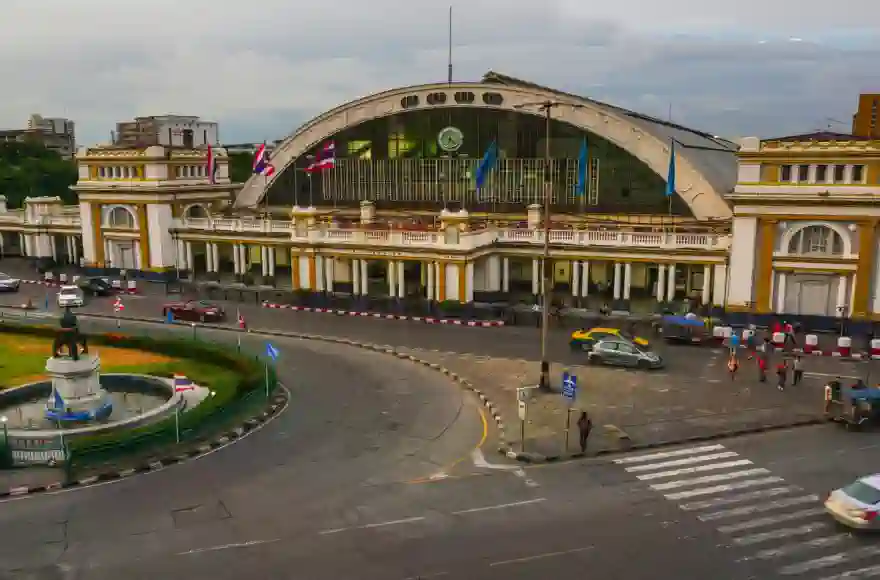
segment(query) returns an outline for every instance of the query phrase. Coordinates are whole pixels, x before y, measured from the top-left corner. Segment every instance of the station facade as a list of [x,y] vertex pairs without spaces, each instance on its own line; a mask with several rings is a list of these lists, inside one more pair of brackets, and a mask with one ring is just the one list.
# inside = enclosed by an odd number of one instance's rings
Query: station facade
[[[0,210],[1,251],[103,269],[132,271],[156,277],[190,273],[197,279],[229,279],[311,292],[466,302],[506,299],[533,301],[541,292],[544,187],[550,187],[552,284],[557,300],[591,309],[603,304],[631,311],[652,310],[675,300],[737,312],[804,314],[872,319],[880,312],[876,198],[880,192],[880,142],[833,134],[806,135],[763,141],[749,137],[740,144],[613,106],[490,72],[480,82],[424,85],[395,89],[354,101],[313,118],[278,144],[271,155],[274,176],[256,175],[243,184],[230,183],[225,150],[214,148],[219,171],[213,181],[206,174],[207,149],[99,147],[79,150],[78,208],[63,207],[56,198],[28,199],[25,210]],[[490,143],[496,143],[499,157],[483,188],[477,189],[473,176]],[[315,173],[305,171],[330,141],[336,146],[335,168]],[[580,152],[587,143],[588,180],[583,195],[576,193]],[[664,195],[673,142],[675,146],[676,194],[670,199]],[[552,100],[549,123],[535,105]]]

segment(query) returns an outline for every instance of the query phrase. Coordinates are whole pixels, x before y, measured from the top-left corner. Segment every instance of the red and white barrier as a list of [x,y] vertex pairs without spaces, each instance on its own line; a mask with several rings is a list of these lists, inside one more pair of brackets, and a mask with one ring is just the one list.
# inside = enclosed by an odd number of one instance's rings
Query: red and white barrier
[[742,332],[742,340],[743,344],[748,344],[749,340],[753,339],[755,335],[755,331],[749,328],[745,328]]
[[837,339],[837,350],[834,356],[846,357],[850,357],[852,354],[852,341],[850,337],[842,336]]
[[137,294],[138,292],[137,288],[137,284],[135,280],[129,280],[128,282],[127,280],[127,285],[126,292],[129,294]]
[[60,274],[59,275],[59,281],[63,286],[63,284],[67,284],[68,280],[68,276],[66,273],[62,273]]
[[723,343],[725,340],[725,327],[721,326],[715,326],[712,331],[713,333],[713,339],[719,343]]
[[785,344],[785,333],[781,332],[774,332],[771,337],[771,341],[774,347],[778,349],[784,348]]
[[117,279],[113,279],[115,280],[110,281],[111,286],[113,289],[118,291],[122,289],[122,281]]
[[506,323],[502,320],[481,321],[477,320],[464,320],[402,315],[341,310],[326,308],[316,308],[264,302],[261,307],[272,309],[282,309],[295,311],[334,314],[338,316],[367,317],[391,320],[405,320],[427,324],[432,324],[475,327],[502,327]]
[[821,352],[818,347],[818,336],[815,334],[809,334],[805,336],[804,347],[804,353],[807,354],[819,353]]
[[880,339],[871,339],[870,346],[870,354],[872,358],[880,357]]

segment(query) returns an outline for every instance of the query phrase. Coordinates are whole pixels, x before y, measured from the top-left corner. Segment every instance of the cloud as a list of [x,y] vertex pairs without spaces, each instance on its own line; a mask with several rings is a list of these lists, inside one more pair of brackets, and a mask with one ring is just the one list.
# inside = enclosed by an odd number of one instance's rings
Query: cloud
[[[135,11],[129,3],[106,0],[5,0],[0,28],[0,78],[4,78],[4,97],[0,103],[0,127],[22,126],[30,112],[74,118],[82,144],[105,140],[116,121],[140,115],[169,113],[196,114],[219,121],[224,141],[278,139],[315,114],[352,99],[387,88],[445,79],[447,18],[445,6],[400,0],[340,0],[330,3],[295,3],[273,0],[250,3],[220,3],[213,0],[152,0]],[[455,79],[472,80],[491,69],[664,117],[671,103],[674,120],[723,135],[769,135],[814,130],[829,117],[849,122],[859,92],[880,91],[874,72],[880,54],[879,27],[867,28],[863,22],[876,0],[846,0],[847,9],[828,12],[818,0],[803,0],[795,12],[776,2],[749,0],[709,8],[704,1],[670,0],[660,3],[626,0],[598,4],[572,0],[546,0],[540,4],[521,0],[476,0],[454,8]]]

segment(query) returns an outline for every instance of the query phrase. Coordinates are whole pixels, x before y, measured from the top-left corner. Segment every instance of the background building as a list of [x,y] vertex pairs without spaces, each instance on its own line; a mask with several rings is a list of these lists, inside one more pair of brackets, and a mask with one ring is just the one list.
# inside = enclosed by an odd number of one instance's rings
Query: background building
[[125,147],[138,147],[159,146],[192,148],[219,144],[218,123],[202,120],[197,116],[172,115],[138,117],[130,121],[118,122],[113,137],[113,145]]
[[71,159],[76,151],[75,128],[74,122],[65,118],[46,118],[37,114],[33,114],[28,118],[26,128],[20,129],[0,130],[0,141],[16,141],[20,142],[28,140],[40,143],[48,149],[56,152],[64,159]]
[[852,134],[856,136],[870,138],[880,138],[880,127],[877,122],[878,110],[880,107],[880,94],[875,93],[873,94],[860,94],[857,112],[853,116]]

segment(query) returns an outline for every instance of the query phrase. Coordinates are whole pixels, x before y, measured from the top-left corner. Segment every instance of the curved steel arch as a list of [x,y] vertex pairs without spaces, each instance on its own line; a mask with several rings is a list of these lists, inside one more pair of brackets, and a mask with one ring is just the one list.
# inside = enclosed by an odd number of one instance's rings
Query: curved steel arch
[[[276,179],[305,152],[343,130],[365,122],[406,112],[440,108],[439,106],[422,105],[405,109],[401,102],[403,97],[414,95],[419,97],[419,103],[426,103],[428,94],[440,92],[472,91],[478,96],[472,104],[455,104],[452,94],[448,94],[446,108],[477,108],[515,112],[522,114],[542,115],[539,111],[520,107],[536,101],[551,100],[571,103],[571,108],[563,105],[552,110],[553,118],[602,137],[626,151],[646,165],[665,180],[667,176],[670,152],[668,143],[633,123],[621,114],[588,100],[565,96],[538,88],[481,83],[458,83],[452,84],[430,84],[394,89],[359,99],[330,110],[306,123],[285,139],[273,152],[271,160],[277,171],[269,181],[253,176],[245,183],[235,202],[237,208],[257,206]],[[688,158],[687,150],[679,148],[676,157],[677,189],[681,198],[687,203],[697,219],[727,219],[733,214],[722,195]],[[481,93],[498,93],[504,98],[501,105],[485,105],[480,97]]]

